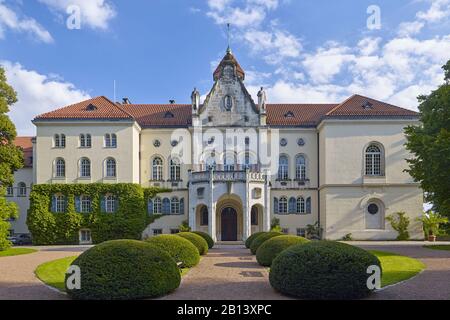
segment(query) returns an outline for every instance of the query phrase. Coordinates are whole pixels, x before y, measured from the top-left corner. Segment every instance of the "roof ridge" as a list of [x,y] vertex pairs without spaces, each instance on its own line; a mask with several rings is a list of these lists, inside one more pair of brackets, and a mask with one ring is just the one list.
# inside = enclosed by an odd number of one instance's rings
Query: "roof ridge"
[[335,107],[325,114],[325,116],[328,116],[329,115],[338,109],[347,102],[356,96],[356,94],[351,95],[349,98],[348,98],[339,104]]

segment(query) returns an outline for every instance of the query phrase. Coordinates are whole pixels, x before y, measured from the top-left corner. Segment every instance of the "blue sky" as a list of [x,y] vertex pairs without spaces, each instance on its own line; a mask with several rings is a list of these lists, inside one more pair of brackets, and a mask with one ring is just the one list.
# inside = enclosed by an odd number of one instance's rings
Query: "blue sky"
[[[30,121],[35,115],[86,98],[101,95],[113,98],[113,80],[117,83],[117,100],[125,96],[137,103],[167,103],[170,98],[180,103],[188,103],[191,91],[196,86],[204,96],[212,86],[212,70],[222,57],[227,46],[226,23],[231,22],[231,48],[247,74],[246,84],[253,95],[261,84],[267,88],[269,102],[339,102],[355,92],[412,109],[417,107],[415,96],[427,93],[441,83],[443,78],[440,68],[450,57],[450,0],[333,1],[317,0],[195,0],[133,0],[0,0],[0,63],[5,67],[9,81],[17,90],[20,99],[11,113],[20,134],[34,135],[34,129]],[[66,21],[69,16],[66,12],[68,5],[77,5],[80,10],[81,29],[72,30],[67,28]],[[367,21],[374,11],[367,12],[370,5],[377,5],[381,18],[379,28],[368,28]]]

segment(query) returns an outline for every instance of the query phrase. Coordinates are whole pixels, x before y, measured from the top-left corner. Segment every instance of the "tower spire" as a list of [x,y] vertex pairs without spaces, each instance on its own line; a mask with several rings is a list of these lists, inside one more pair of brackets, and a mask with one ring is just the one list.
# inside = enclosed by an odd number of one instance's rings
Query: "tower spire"
[[227,51],[225,52],[230,53],[231,53],[230,42],[230,23],[227,23]]

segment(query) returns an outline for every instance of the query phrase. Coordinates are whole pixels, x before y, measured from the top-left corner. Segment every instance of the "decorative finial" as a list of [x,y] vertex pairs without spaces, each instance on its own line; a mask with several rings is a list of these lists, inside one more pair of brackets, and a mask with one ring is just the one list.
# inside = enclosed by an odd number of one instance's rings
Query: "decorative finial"
[[227,23],[227,42],[228,46],[227,47],[227,51],[225,52],[230,53],[231,53],[230,42],[230,23]]

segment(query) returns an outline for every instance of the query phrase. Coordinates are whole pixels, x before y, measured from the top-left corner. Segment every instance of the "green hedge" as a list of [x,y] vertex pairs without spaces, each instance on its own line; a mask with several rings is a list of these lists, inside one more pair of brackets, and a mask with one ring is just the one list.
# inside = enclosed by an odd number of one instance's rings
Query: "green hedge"
[[290,247],[294,245],[303,243],[307,243],[310,241],[302,237],[291,235],[280,235],[270,239],[266,241],[257,249],[256,256],[257,261],[260,265],[265,266],[271,266],[273,259],[277,257],[281,252]]
[[372,265],[382,266],[378,258],[372,254],[360,248],[346,244],[332,241],[315,241],[304,244],[295,245],[283,251],[273,260],[269,277],[271,285],[277,290],[283,293],[305,299],[356,299],[365,297],[371,292],[367,287],[367,280],[369,276],[366,269]]
[[[99,243],[107,240],[118,239],[140,239],[142,230],[155,219],[147,214],[147,199],[153,197],[158,193],[166,190],[154,188],[143,189],[139,184],[58,184],[46,185],[34,185],[30,197],[30,207],[27,218],[27,224],[32,236],[34,244],[39,245],[62,244],[76,244],[79,240],[79,230],[85,228],[91,230],[91,236],[94,243]],[[117,196],[118,206],[116,212],[112,213],[101,212],[101,200],[107,192]],[[75,207],[75,198],[82,195],[89,196],[91,200],[91,213],[77,213]],[[63,194],[66,198],[66,209],[64,213],[52,213],[52,196],[58,193]]]
[[206,254],[208,251],[208,243],[202,237],[197,234],[190,232],[181,232],[176,234],[176,235],[184,238],[188,240],[197,247],[199,254],[202,255]]
[[215,243],[211,236],[208,234],[204,232],[198,231],[194,231],[192,232],[200,236],[208,243],[208,247],[209,249],[213,248],[213,247]]
[[246,248],[250,248],[251,244],[255,238],[256,239],[259,235],[265,234],[263,233],[268,233],[263,231],[264,232],[258,232],[254,233],[248,237],[246,241],[245,240],[245,244]]
[[[180,272],[174,259],[167,253],[158,247],[142,241],[130,240],[114,240],[102,243],[88,250],[75,259],[71,264],[80,267],[81,277],[81,289],[66,290],[70,296],[76,299],[91,300],[136,299],[161,296],[178,288],[181,278]],[[68,275],[66,275],[66,285]]]
[[251,243],[250,247],[251,253],[255,255],[257,251],[257,250],[263,243],[271,238],[281,235],[283,235],[283,233],[279,232],[267,232],[257,236]]
[[200,256],[198,251],[196,247],[188,240],[183,238],[176,235],[160,235],[148,239],[145,241],[162,249],[168,253],[177,263],[180,262],[182,263],[182,267],[186,267],[190,268],[198,264],[200,260]]

